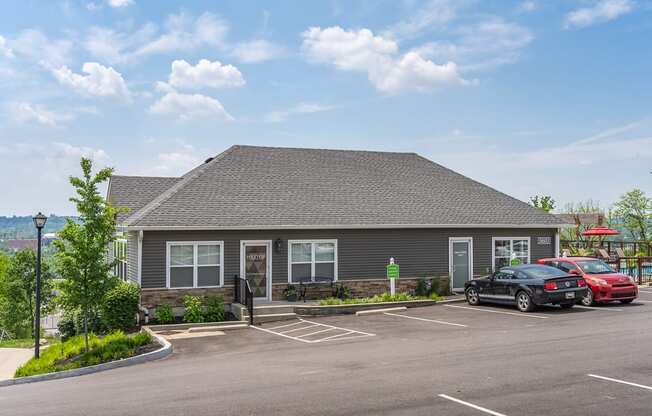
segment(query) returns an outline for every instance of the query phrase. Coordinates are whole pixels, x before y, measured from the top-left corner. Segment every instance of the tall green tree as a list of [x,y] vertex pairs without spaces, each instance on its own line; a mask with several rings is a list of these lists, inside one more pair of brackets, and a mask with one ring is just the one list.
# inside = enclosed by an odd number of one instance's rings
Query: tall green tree
[[90,312],[96,310],[103,302],[106,294],[119,280],[113,276],[112,270],[113,264],[107,261],[107,251],[115,237],[116,216],[119,211],[111,206],[100,194],[97,186],[108,180],[113,172],[113,168],[105,168],[93,175],[92,170],[92,161],[83,157],[80,162],[83,177],[69,177],[77,195],[69,199],[76,205],[80,222],[69,220],[59,234],[60,239],[54,242],[58,250],[56,254],[58,272],[63,280],[61,287],[61,303],[67,311],[80,310],[84,318],[85,347],[88,352],[88,321]]
[[647,197],[645,193],[639,189],[635,189],[621,196],[620,200],[614,204],[614,215],[621,221],[623,226],[628,230],[634,239],[641,241],[649,241],[652,236],[652,198]]
[[[9,260],[4,273],[0,278],[0,327],[5,329],[15,337],[21,338],[34,336],[36,275],[36,253],[31,249],[24,249],[19,251]],[[47,315],[52,310],[54,297],[53,292],[53,275],[47,262],[43,262],[41,270],[41,316]]]
[[548,195],[543,195],[541,196],[537,195],[530,198],[531,205],[544,211],[549,213],[553,211],[555,208],[556,201],[552,197]]

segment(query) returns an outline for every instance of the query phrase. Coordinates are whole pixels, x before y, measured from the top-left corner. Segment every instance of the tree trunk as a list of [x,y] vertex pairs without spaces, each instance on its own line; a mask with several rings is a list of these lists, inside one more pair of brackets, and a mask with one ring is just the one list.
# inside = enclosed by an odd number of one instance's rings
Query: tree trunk
[[85,350],[86,354],[89,350],[88,335],[88,309],[87,306],[84,310],[84,325],[85,345]]

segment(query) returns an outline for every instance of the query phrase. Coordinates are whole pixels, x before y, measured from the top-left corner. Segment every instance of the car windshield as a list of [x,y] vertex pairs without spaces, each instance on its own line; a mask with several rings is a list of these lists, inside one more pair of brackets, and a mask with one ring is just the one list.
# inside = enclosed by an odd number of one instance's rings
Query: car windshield
[[607,274],[614,273],[614,271],[609,265],[602,261],[597,259],[595,260],[582,260],[576,261],[576,263],[584,273],[589,274]]

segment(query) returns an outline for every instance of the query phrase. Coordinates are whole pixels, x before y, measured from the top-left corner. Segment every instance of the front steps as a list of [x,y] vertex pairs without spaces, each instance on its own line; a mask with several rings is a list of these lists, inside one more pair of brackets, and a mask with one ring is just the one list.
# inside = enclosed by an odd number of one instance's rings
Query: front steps
[[[254,306],[254,324],[258,324],[270,322],[289,320],[296,319],[297,315],[294,311],[294,305],[261,305],[259,306]],[[242,305],[233,303],[232,306],[232,313],[238,318],[243,321],[249,322],[249,315],[246,307]]]

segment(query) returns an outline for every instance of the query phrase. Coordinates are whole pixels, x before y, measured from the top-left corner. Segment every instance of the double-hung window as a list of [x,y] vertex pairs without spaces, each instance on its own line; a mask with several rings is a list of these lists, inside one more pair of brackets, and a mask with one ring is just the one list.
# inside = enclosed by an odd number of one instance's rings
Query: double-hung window
[[223,285],[223,269],[222,265],[223,253],[223,242],[167,242],[167,288],[186,288],[217,287]]
[[311,282],[328,280],[337,281],[337,240],[291,240],[288,242],[289,250],[289,260],[288,271],[290,283]]
[[494,270],[514,264],[523,264],[530,263],[530,237],[493,237],[493,266]]
[[119,278],[122,280],[127,280],[127,271],[128,267],[127,256],[127,239],[119,238],[113,241],[113,257],[114,263],[113,270],[114,276]]

